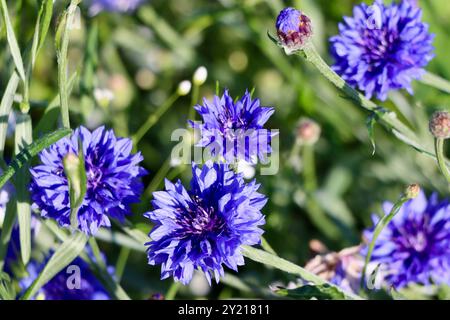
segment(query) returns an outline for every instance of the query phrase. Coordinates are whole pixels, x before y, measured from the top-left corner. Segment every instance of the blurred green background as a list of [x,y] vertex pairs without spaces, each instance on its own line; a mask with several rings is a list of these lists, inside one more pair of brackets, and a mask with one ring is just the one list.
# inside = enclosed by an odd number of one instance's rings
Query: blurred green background
[[[262,105],[275,107],[276,112],[268,124],[269,128],[280,129],[280,170],[276,176],[255,176],[269,200],[263,212],[267,215],[266,238],[280,256],[303,266],[312,255],[308,243],[313,239],[319,239],[332,251],[360,243],[362,229],[370,225],[370,214],[381,214],[381,203],[386,200],[394,201],[408,183],[418,182],[427,193],[438,192],[445,197],[448,193],[447,185],[433,161],[405,145],[379,125],[375,126],[376,151],[374,155],[366,124],[369,114],[347,100],[314,69],[296,56],[287,56],[267,38],[267,31],[274,33],[274,20],[284,6],[294,6],[306,12],[313,20],[315,43],[324,58],[330,63],[328,38],[337,33],[337,26],[344,15],[351,15],[353,6],[361,1],[339,0],[304,0],[292,1],[270,0],[151,0],[133,14],[103,13],[95,17],[88,17],[86,7],[82,3],[81,28],[73,32],[69,54],[71,73],[76,73],[70,105],[72,123],[94,128],[104,124],[121,136],[130,136],[175,92],[180,81],[192,78],[193,73],[200,65],[208,69],[208,80],[200,89],[200,97],[212,98],[218,81],[221,89],[229,88],[232,96],[241,96],[246,89],[255,89],[254,97],[261,98]],[[153,182],[152,188],[162,188],[153,178],[158,175],[190,181],[189,166],[170,167],[167,160],[175,143],[170,141],[172,130],[185,127],[194,100],[191,95],[179,98],[142,139],[137,148],[144,154],[144,165],[150,172],[145,181],[146,186]],[[232,275],[219,285],[210,289],[197,277],[190,286],[180,290],[179,297],[265,297],[270,284],[276,281],[287,282],[293,278],[248,261],[246,266],[241,268],[237,279]],[[57,128],[57,113],[40,123],[45,108],[58,92],[54,42],[57,17],[66,1],[57,1],[51,34],[39,57],[31,84],[33,126],[37,136]],[[427,127],[429,115],[436,109],[447,109],[450,105],[450,96],[416,81],[414,85],[415,95],[411,96],[404,92],[394,92],[383,106],[393,110],[429,144],[433,143]],[[424,11],[424,18],[435,35],[436,56],[428,70],[450,80],[450,61],[447,56],[450,45],[450,7],[447,0],[418,1]],[[148,298],[155,293],[165,293],[171,282],[159,280],[159,267],[148,267],[144,252],[132,251],[121,284],[135,298]],[[25,48],[32,35],[37,9],[36,0],[8,1],[21,48]],[[298,120],[303,117],[314,119],[322,128],[321,138],[314,148],[314,163],[305,163],[303,154],[294,149]],[[136,206],[132,220],[147,232],[152,226],[141,215],[150,209],[150,195],[147,189],[141,205]],[[0,50],[1,89],[5,87],[14,66],[7,50]],[[111,103],[103,103],[94,97],[98,89],[108,89],[115,95]],[[111,263],[117,259],[119,247],[100,241]],[[0,41],[3,48],[7,47],[5,32],[2,28]],[[13,141],[8,141],[10,155]],[[314,167],[317,174],[308,175]]]

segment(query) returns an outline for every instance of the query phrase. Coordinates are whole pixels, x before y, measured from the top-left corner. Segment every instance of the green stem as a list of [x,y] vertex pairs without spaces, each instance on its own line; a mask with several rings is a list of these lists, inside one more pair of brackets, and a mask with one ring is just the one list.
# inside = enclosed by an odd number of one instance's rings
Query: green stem
[[377,224],[373,233],[371,241],[368,247],[368,251],[366,256],[364,265],[361,277],[360,286],[362,290],[364,287],[367,269],[369,263],[370,263],[373,251],[377,240],[381,232],[385,228],[398,212],[403,205],[406,201],[411,200],[404,195],[402,195],[398,201],[394,205],[391,210],[389,214],[384,216]]
[[[58,82],[60,93],[60,102],[62,122],[64,127],[70,129],[69,104],[69,98],[67,82],[68,64],[68,50],[70,38],[70,32],[72,25],[73,20],[77,7],[81,0],[72,0],[66,12],[62,23],[64,23],[62,32],[60,45],[57,51],[58,69]],[[56,43],[59,43],[58,39]]]
[[434,74],[428,72],[419,80],[424,84],[430,86],[447,93],[450,93],[450,81],[447,80]]
[[266,239],[262,236],[261,239],[261,246],[265,251],[274,255],[277,256],[277,254],[276,252]]
[[322,208],[316,199],[317,183],[316,171],[315,166],[314,147],[309,145],[302,145],[303,174],[304,188],[307,196],[305,204],[306,211],[312,223],[328,237],[333,240],[339,240],[341,235],[340,229],[337,226],[327,215],[322,209]]
[[435,141],[435,151],[438,164],[439,168],[449,184],[450,184],[450,173],[446,164],[446,162],[444,154],[444,144],[445,140],[441,138],[436,138]]
[[303,149],[302,156],[304,166],[303,167],[304,187],[306,192],[315,192],[317,188],[317,180],[316,176],[315,163],[314,150],[313,146],[308,145],[304,145],[302,149]]
[[362,298],[354,294],[349,292],[345,292],[340,288],[335,285],[330,283],[318,276],[293,263],[274,255],[264,251],[248,246],[242,246],[241,249],[243,255],[248,258],[256,262],[264,264],[273,267],[282,271],[296,275],[300,277],[304,280],[313,283],[317,285],[327,285],[335,288],[341,292],[343,292],[346,298],[354,300],[358,300]]
[[118,259],[115,267],[116,273],[117,282],[120,283],[121,280],[125,269],[126,265],[131,249],[127,247],[122,247],[120,251]]
[[169,171],[171,167],[170,163],[171,159],[170,155],[165,161],[156,174],[147,188],[144,193],[144,197],[150,197],[154,191],[156,191],[158,187],[159,187]]
[[106,271],[106,265],[102,256],[101,257],[101,252],[99,247],[94,237],[90,237],[88,241],[95,259],[96,264],[98,264],[103,271]]
[[358,105],[367,110],[376,114],[381,121],[391,129],[392,129],[398,138],[404,142],[425,153],[429,153],[426,149],[421,146],[415,133],[398,119],[396,114],[385,109],[377,105],[373,102],[369,100],[363,95],[354,89],[334,71],[327,64],[320,56],[312,43],[311,43],[298,53],[305,55],[304,56],[307,61],[313,64],[319,71],[325,77],[348,97]]
[[157,109],[154,113],[150,115],[146,121],[132,138],[133,140],[134,146],[136,147],[140,141],[148,131],[149,130],[157,123],[160,118],[176,101],[176,100],[181,96],[176,92],[170,96],[164,103],[161,107]]
[[194,108],[194,106],[198,103],[200,87],[196,83],[195,85],[195,81],[193,81],[193,85],[192,94],[191,103],[189,111],[188,120],[196,121],[195,120],[195,118],[196,112]]
[[173,282],[169,288],[166,294],[165,300],[174,300],[178,291],[180,287],[180,283],[178,282]]

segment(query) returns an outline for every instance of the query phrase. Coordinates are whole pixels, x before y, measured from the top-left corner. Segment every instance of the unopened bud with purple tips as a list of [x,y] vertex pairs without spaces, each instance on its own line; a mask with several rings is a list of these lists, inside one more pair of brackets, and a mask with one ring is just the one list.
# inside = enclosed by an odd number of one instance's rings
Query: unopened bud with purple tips
[[310,39],[312,35],[312,27],[311,20],[304,14],[300,11],[294,8],[289,7],[282,10],[279,14],[276,23],[277,34],[280,42],[284,46],[287,53],[291,53],[303,49]]

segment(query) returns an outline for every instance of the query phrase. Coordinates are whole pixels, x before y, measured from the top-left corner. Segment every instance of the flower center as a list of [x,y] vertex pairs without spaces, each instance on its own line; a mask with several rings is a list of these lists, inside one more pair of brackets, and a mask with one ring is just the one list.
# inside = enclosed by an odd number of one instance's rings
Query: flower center
[[88,169],[86,174],[87,176],[87,182],[89,187],[94,189],[100,185],[101,184],[102,174],[101,170],[95,169],[96,168],[91,168],[89,169]]
[[364,30],[364,37],[366,44],[365,43],[367,61],[366,61],[369,65],[369,71],[373,71],[379,67],[384,67],[384,65],[392,59],[391,52],[395,52],[395,43],[397,39],[397,36],[391,32],[390,32],[385,28],[381,28],[383,29]]
[[180,218],[179,222],[183,227],[185,231],[191,234],[198,235],[208,234],[210,232],[220,232],[224,229],[225,223],[221,217],[217,215],[213,207],[206,207],[197,197],[194,201],[194,206],[187,209],[187,213]]
[[427,245],[427,239],[425,234],[423,233],[425,232],[418,232],[415,237],[410,237],[408,240],[409,246],[418,252],[422,252],[426,249]]

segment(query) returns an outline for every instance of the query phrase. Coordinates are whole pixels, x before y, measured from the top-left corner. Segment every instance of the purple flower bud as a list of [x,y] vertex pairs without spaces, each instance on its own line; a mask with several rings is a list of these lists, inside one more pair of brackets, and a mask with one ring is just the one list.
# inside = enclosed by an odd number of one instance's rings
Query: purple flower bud
[[301,50],[305,45],[310,38],[312,34],[312,29],[311,20],[305,15],[300,11],[293,8],[289,7],[282,10],[278,16],[276,23],[277,34],[280,41],[286,49],[290,52]]

